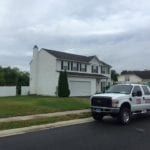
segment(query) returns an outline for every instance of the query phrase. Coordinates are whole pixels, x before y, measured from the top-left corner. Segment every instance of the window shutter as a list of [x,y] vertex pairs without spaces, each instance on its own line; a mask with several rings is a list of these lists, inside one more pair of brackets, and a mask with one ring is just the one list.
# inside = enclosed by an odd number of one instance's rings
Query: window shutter
[[82,71],[82,67],[80,62],[80,71]]
[[70,62],[68,60],[68,71],[70,68]]
[[98,74],[98,66],[96,66],[96,71]]
[[73,62],[71,62],[71,70],[73,70]]
[[63,70],[63,61],[61,61],[61,70]]
[[79,63],[77,63],[77,72],[79,69]]
[[93,72],[93,65],[92,67],[92,74]]

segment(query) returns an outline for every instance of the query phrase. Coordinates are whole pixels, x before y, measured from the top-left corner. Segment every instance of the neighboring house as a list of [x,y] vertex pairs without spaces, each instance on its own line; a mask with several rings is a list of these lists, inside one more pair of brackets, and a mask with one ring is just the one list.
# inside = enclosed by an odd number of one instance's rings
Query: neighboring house
[[119,77],[118,78],[118,82],[123,82],[138,83],[146,83],[150,82],[150,70],[146,70],[142,71],[123,71]]
[[62,71],[66,70],[68,75],[68,80],[70,92],[70,96],[89,96],[96,93],[96,92],[99,93],[105,89],[106,87],[110,85],[111,81],[110,72],[111,66],[99,60],[97,56],[88,56],[90,57],[85,56],[68,53],[57,51],[45,49],[43,48],[39,51],[37,46],[34,46],[33,51],[33,58],[31,62],[30,63],[30,94],[44,95],[57,96],[57,92],[58,80],[60,71]]

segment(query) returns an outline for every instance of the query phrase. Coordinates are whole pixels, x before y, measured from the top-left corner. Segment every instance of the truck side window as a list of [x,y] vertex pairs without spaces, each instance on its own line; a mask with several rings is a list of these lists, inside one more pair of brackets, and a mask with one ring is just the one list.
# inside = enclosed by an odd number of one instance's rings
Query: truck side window
[[142,86],[143,90],[145,95],[150,95],[150,91],[149,90],[146,86]]
[[132,92],[133,95],[137,96],[137,92],[139,92],[139,90],[142,94],[141,88],[139,86],[135,86]]

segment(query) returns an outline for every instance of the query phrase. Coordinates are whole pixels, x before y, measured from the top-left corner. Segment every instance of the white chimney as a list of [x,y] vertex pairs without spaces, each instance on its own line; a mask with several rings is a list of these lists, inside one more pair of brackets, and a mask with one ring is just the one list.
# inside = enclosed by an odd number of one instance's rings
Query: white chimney
[[33,59],[37,59],[36,58],[38,54],[38,51],[39,49],[37,45],[36,44],[33,48]]

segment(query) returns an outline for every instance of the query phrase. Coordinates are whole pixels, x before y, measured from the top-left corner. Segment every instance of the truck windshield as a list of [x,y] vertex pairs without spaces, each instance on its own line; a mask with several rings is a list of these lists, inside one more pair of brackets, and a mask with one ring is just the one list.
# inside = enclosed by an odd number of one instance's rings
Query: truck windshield
[[105,92],[108,93],[117,93],[126,94],[130,94],[133,87],[132,85],[115,85],[111,87]]

